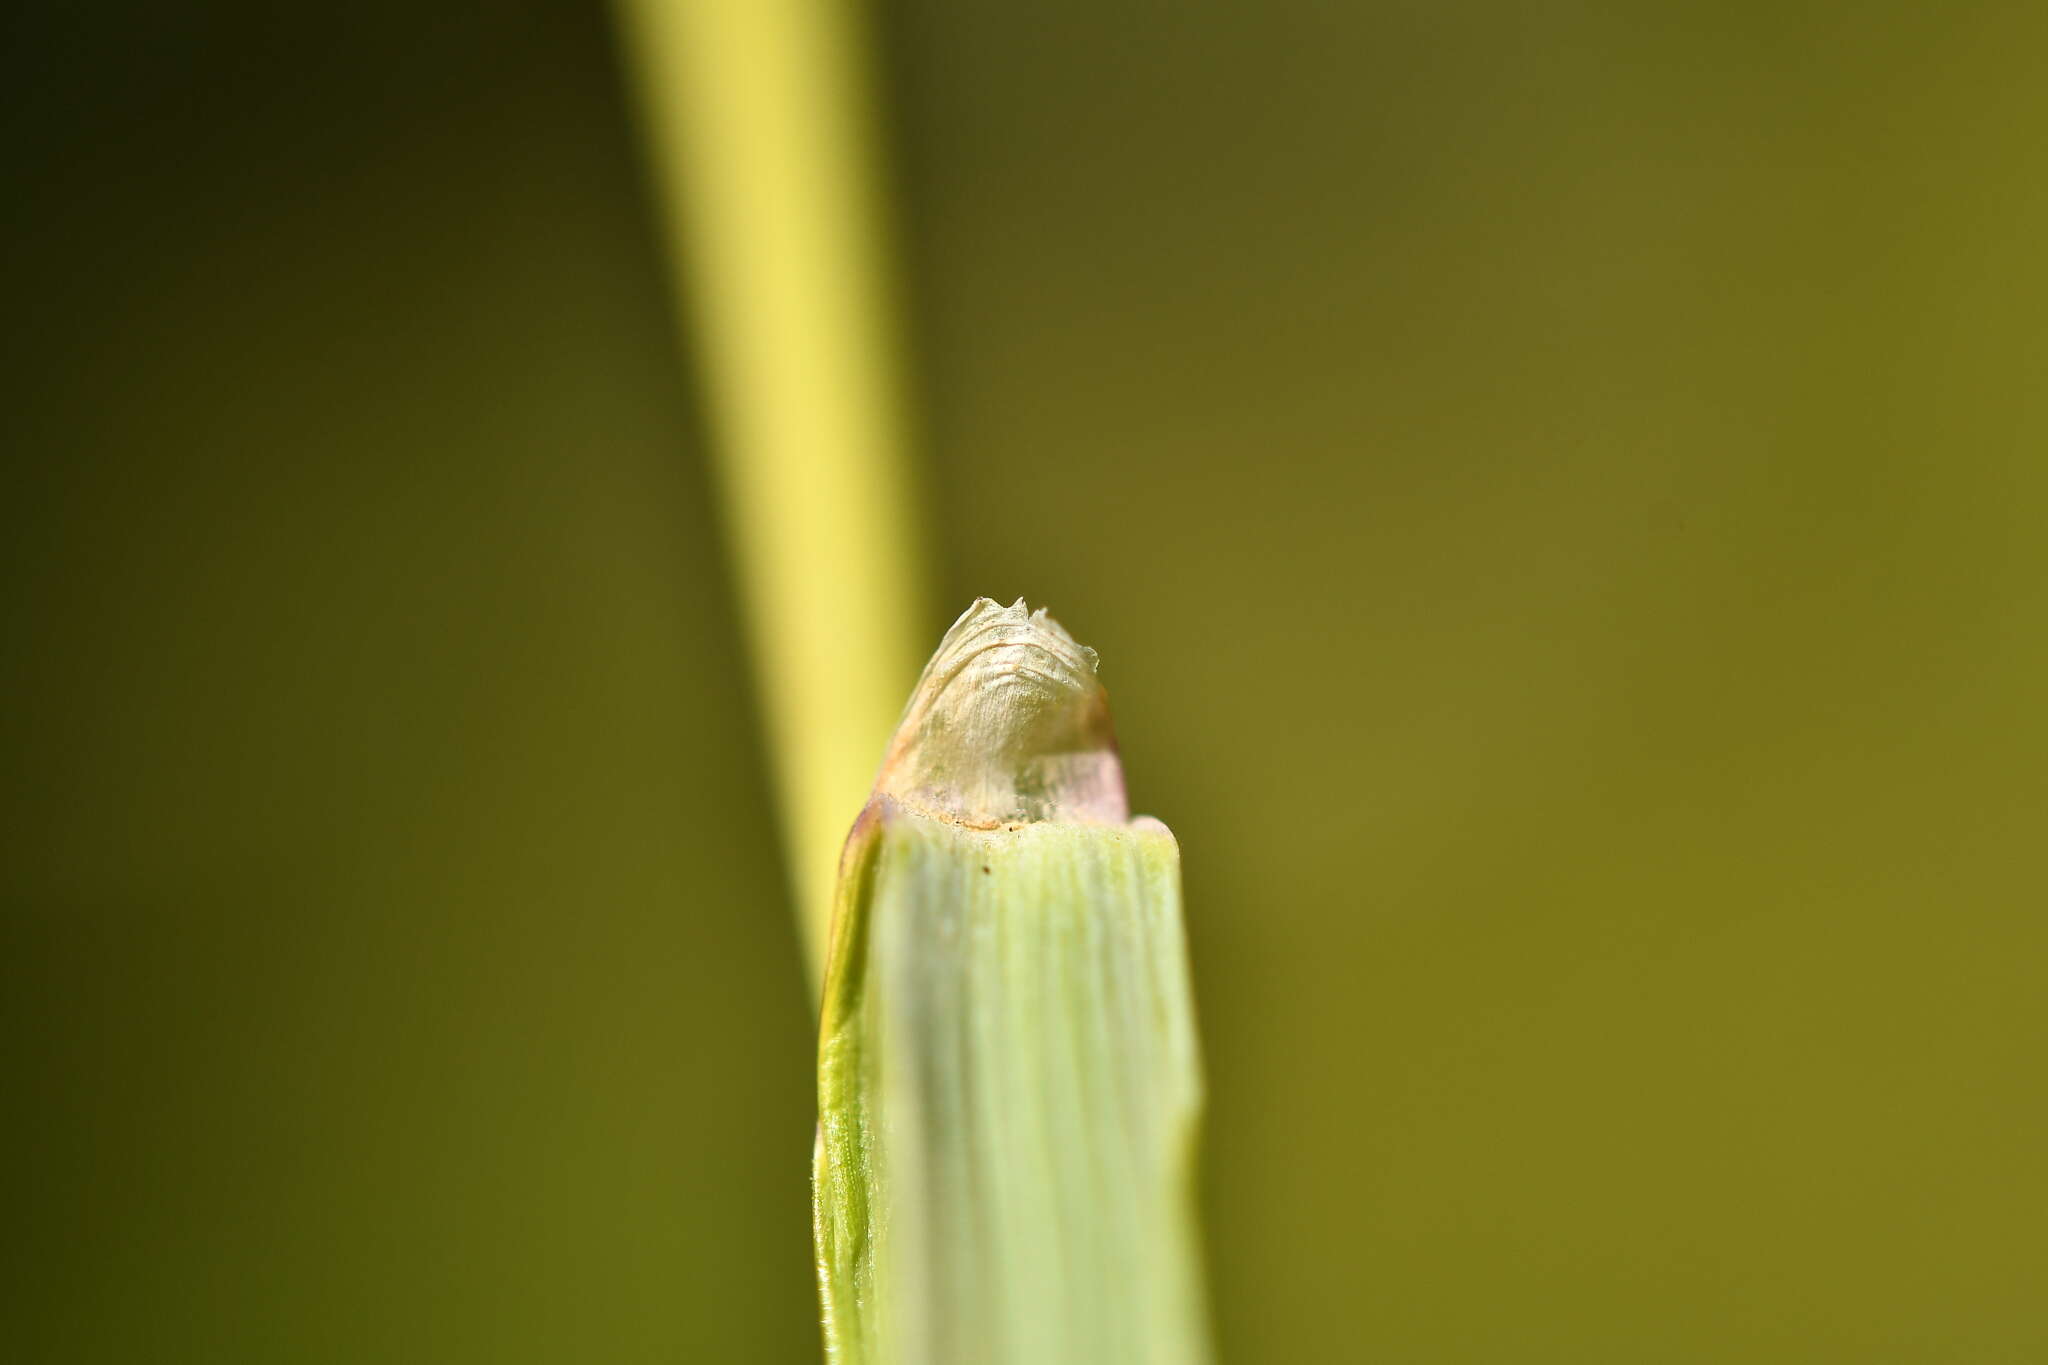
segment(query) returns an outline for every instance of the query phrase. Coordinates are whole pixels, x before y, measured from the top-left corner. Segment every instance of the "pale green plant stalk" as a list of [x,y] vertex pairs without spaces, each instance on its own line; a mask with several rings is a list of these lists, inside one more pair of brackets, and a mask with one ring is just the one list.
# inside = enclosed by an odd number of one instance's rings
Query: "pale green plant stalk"
[[1130,821],[1093,655],[1040,615],[979,601],[950,632],[919,684],[832,888],[832,856],[911,668],[919,554],[908,476],[856,10],[847,0],[617,0],[686,311],[697,324],[726,512],[811,969],[825,967],[828,906],[833,931],[823,1005],[815,1216],[828,1354],[844,1365],[1199,1365],[1208,1358],[1190,1197],[1200,1084],[1181,930],[1177,846],[1157,821]]
[[1208,1359],[1191,1188],[1201,1087],[1182,930],[1178,846],[1157,820],[1130,819],[1094,655],[1044,615],[980,600],[955,624],[924,673],[842,860],[821,1034],[814,1224],[829,1357],[840,1365],[1196,1365]]

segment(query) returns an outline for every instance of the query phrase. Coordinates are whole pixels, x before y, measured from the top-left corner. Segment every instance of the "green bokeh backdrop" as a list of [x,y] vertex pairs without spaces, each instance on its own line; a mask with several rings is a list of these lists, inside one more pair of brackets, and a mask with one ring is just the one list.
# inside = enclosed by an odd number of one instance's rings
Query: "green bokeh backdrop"
[[[927,471],[950,600],[1028,594],[1103,651],[1137,803],[1181,837],[1214,1107],[1207,1179],[1217,1316],[1232,1362],[2015,1362],[2048,1359],[2048,888],[2038,831],[2048,807],[2048,260],[2046,12],[2013,5],[1033,5],[897,0],[878,11]],[[18,21],[9,50],[5,532],[5,1035],[11,1065],[6,1358],[37,1361],[812,1361],[807,1245],[810,1030],[696,417],[603,10],[552,3],[331,13],[111,5]]]

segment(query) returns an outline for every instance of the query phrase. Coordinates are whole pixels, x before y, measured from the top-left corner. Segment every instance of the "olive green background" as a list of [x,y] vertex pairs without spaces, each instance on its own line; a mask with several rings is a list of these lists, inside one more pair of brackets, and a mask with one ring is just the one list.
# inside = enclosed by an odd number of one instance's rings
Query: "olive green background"
[[[1211,1078],[1207,1192],[1218,1327],[1230,1362],[2016,1362],[2048,1359],[2048,925],[2040,825],[2048,807],[2048,177],[2048,9],[1980,4],[1104,4],[897,0],[876,13],[938,575],[930,634],[976,592],[1046,602],[1104,657],[1137,802],[1180,834]],[[562,3],[287,11],[119,4],[14,15],[5,60],[4,673],[8,1258],[0,1355],[54,1361],[805,1361],[817,1359],[807,1249],[810,1029],[695,405],[604,10]]]

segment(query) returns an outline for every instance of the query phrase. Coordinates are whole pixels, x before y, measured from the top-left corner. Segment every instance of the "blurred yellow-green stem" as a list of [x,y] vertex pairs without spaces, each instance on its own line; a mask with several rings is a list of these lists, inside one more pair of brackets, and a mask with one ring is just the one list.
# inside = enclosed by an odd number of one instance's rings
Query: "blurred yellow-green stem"
[[717,464],[812,982],[820,973],[839,844],[865,793],[921,654],[917,641],[918,530],[906,461],[898,348],[892,324],[873,141],[873,110],[855,9],[836,0],[617,0],[627,59],[634,69],[652,169],[665,217],[679,303],[694,324],[714,430]]

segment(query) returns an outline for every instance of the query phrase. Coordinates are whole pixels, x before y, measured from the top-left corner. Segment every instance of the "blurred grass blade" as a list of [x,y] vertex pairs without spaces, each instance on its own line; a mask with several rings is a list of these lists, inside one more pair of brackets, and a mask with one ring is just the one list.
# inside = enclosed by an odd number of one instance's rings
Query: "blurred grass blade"
[[900,405],[899,350],[891,320],[871,130],[873,122],[853,7],[841,0],[616,0],[671,245],[682,312],[694,321],[714,426],[717,462],[813,984],[821,968],[835,862],[848,811],[857,808],[917,657],[918,536]]
[[1182,930],[1177,844],[1156,820],[1128,820],[1093,658],[1044,617],[982,601],[960,620],[932,662],[844,856],[821,1039],[816,1235],[829,1353],[841,1365],[1125,1365],[1197,1365],[1208,1358],[1191,1187],[1201,1085]]

